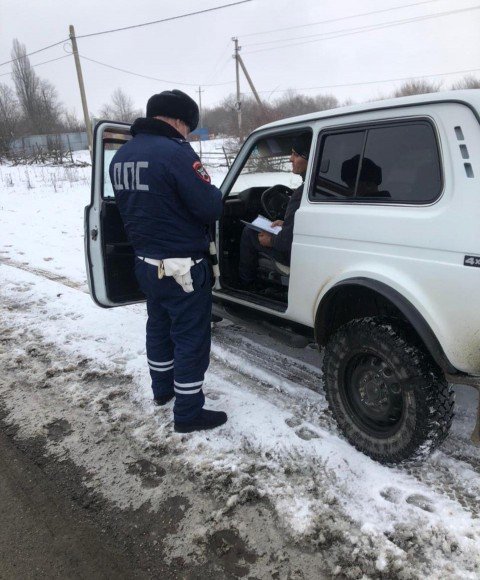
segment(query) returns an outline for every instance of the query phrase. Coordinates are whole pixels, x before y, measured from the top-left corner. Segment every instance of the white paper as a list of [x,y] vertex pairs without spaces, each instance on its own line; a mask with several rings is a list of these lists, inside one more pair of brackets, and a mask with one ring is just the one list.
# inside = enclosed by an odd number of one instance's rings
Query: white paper
[[273,222],[264,217],[260,215],[250,224],[256,227],[271,234],[276,235],[282,230],[281,226],[272,227]]

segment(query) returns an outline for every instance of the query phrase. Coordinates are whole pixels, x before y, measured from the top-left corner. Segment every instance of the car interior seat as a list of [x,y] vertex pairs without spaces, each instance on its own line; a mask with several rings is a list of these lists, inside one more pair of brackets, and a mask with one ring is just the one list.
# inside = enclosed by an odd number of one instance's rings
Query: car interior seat
[[259,253],[258,270],[258,278],[283,286],[288,287],[289,282],[290,268],[287,266],[275,260],[270,255],[263,253]]

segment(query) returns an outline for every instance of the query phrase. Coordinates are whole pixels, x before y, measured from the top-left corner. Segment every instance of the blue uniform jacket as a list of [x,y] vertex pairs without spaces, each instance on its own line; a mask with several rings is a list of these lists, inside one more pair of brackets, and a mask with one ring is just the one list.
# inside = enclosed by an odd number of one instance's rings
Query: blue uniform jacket
[[210,183],[210,178],[189,143],[170,125],[158,119],[142,118],[136,120],[131,129],[133,138],[119,149],[111,161],[109,171],[119,211],[125,226],[127,236],[137,256],[159,259],[182,257],[201,258],[207,253],[209,244],[208,227],[220,217],[222,209],[221,192]]

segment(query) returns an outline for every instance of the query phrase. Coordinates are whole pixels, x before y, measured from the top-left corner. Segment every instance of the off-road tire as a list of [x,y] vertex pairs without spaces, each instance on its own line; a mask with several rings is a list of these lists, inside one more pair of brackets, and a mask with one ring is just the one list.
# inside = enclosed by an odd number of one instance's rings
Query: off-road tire
[[381,463],[392,464],[427,455],[443,442],[448,434],[453,419],[454,402],[453,391],[442,373],[407,325],[399,321],[377,317],[354,320],[339,328],[331,337],[326,347],[323,364],[324,386],[330,409],[341,431],[352,445],[362,452]]

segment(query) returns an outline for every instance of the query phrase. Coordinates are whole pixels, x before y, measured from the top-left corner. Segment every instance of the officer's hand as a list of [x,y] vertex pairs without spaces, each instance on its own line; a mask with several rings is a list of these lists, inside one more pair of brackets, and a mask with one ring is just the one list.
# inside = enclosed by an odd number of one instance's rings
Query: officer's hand
[[284,221],[282,220],[277,220],[273,222],[272,221],[271,227],[275,227],[279,226],[282,227],[284,223]]
[[258,235],[258,239],[261,246],[266,247],[272,247],[273,245],[273,235],[266,232],[260,232]]

